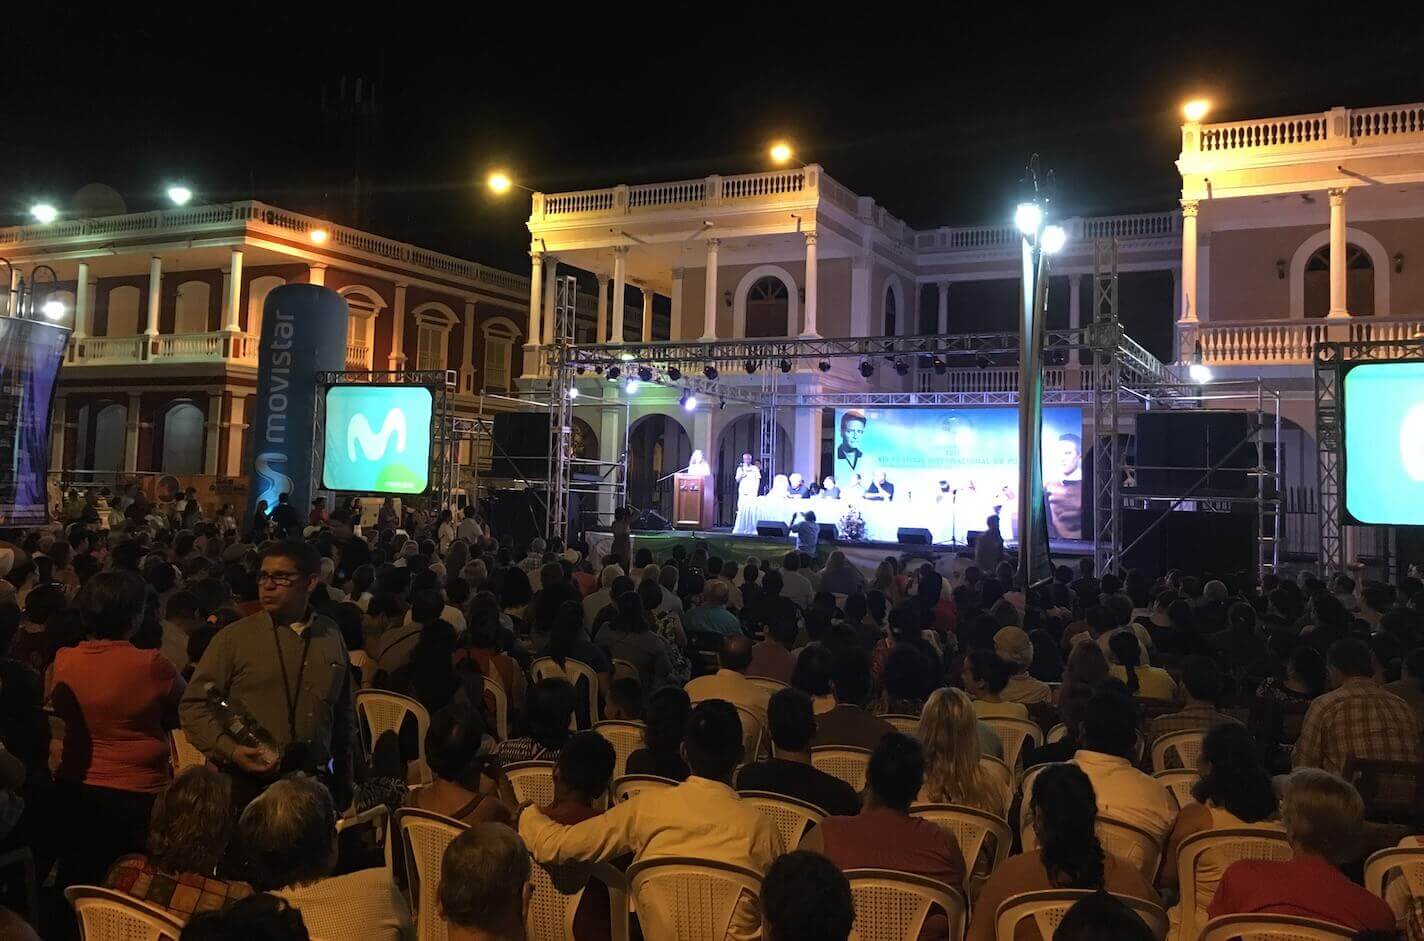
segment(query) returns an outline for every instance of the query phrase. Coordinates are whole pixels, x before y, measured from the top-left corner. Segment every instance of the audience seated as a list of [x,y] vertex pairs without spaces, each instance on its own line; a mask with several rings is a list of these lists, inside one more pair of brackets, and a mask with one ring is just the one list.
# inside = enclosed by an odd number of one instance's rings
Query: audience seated
[[1419,728],[1424,729],[1424,647],[1416,647],[1403,658],[1400,679],[1386,684],[1384,689],[1404,700],[1414,712]]
[[489,822],[473,826],[456,837],[446,848],[441,861],[441,875],[438,891],[440,916],[444,919],[449,941],[525,941],[526,923],[533,892],[530,855],[520,837],[507,827]]
[[837,652],[831,660],[831,682],[836,705],[818,717],[814,745],[837,745],[874,749],[886,734],[894,731],[893,726],[864,708],[870,696],[872,683],[868,658],[864,652],[857,649],[849,648]]
[[766,872],[761,889],[761,901],[764,941],[847,941],[854,924],[854,904],[848,881],[837,866],[820,854],[807,851],[795,851],[779,857]]
[[792,653],[797,638],[798,626],[794,618],[779,618],[766,625],[766,637],[753,645],[750,664],[746,671],[747,676],[763,677],[790,684],[797,657]]
[[[583,822],[602,813],[617,759],[612,745],[597,732],[587,731],[572,735],[561,752],[553,773],[554,802],[540,809],[545,816],[559,824],[570,825]],[[575,941],[607,941],[611,936],[611,915],[606,888],[596,880],[590,880],[576,910],[573,927]]]
[[[635,861],[670,855],[731,863],[762,874],[785,849],[777,830],[757,809],[740,801],[730,783],[743,754],[741,723],[735,709],[725,701],[711,700],[695,705],[687,721],[683,749],[692,774],[677,787],[644,791],[598,816],[569,827],[556,823],[536,807],[525,808],[519,819],[519,830],[534,858],[543,863],[594,862],[632,852]],[[754,899],[739,900],[727,937],[739,940],[759,937],[761,920]]]
[[728,609],[730,584],[724,580],[718,578],[705,581],[701,602],[687,611],[684,617],[684,628],[689,635],[697,634],[740,635],[742,631],[738,617]]
[[1268,913],[1294,915],[1337,923],[1356,931],[1394,931],[1394,914],[1384,901],[1351,881],[1335,867],[1355,857],[1363,816],[1363,800],[1350,784],[1332,773],[1312,768],[1301,768],[1292,773],[1284,787],[1281,818],[1294,855],[1290,861],[1240,860],[1229,865],[1207,910],[1210,917],[1242,913]]
[[1082,723],[1087,704],[1094,694],[1094,688],[1078,683],[1070,683],[1061,687],[1058,698],[1058,710],[1060,722],[1064,727],[1063,738],[1036,747],[1031,740],[1025,743],[1022,760],[1023,767],[1027,769],[1042,763],[1069,761],[1077,751],[1082,732]]
[[895,645],[885,659],[879,679],[880,692],[869,705],[870,711],[877,716],[894,715],[918,716],[923,709],[926,697],[938,684],[931,664],[918,648],[910,645]]
[[410,935],[411,919],[404,900],[385,868],[366,869],[338,876],[332,876],[337,861],[336,816],[329,790],[312,778],[296,774],[273,783],[244,809],[238,823],[238,836],[253,887],[284,898],[300,911],[308,929],[321,938],[360,936],[378,941],[398,941]]
[[973,698],[973,706],[976,714],[982,718],[1001,717],[1028,719],[1028,713],[1024,703],[1005,701],[1002,696],[1011,675],[1009,665],[991,650],[971,650],[964,659],[962,677],[965,688]]
[[747,675],[752,659],[753,643],[742,634],[723,636],[718,654],[719,668],[716,672],[693,679],[684,688],[693,704],[710,699],[720,699],[745,708],[752,712],[765,729],[769,695],[766,689],[748,680]]
[[648,774],[684,782],[691,773],[682,752],[683,736],[691,708],[690,700],[685,690],[674,687],[666,687],[654,693],[648,704],[644,737],[644,747],[634,750],[625,762],[625,774]]
[[1151,740],[1172,732],[1185,731],[1205,731],[1223,723],[1239,723],[1237,719],[1218,710],[1215,705],[1222,695],[1222,678],[1220,670],[1214,661],[1204,657],[1189,657],[1183,662],[1181,689],[1184,695],[1185,705],[1180,711],[1154,717],[1148,722],[1147,737]]
[[1016,626],[1005,626],[995,633],[993,640],[995,653],[1008,666],[1010,675],[1006,684],[998,694],[1003,702],[1028,704],[1048,702],[1051,698],[1051,692],[1046,682],[1037,679],[1029,673],[1035,657],[1035,646],[1025,631]]
[[230,901],[252,894],[252,887],[243,882],[218,879],[214,874],[227,849],[233,823],[229,780],[203,765],[186,769],[155,799],[148,839],[148,854],[121,857],[110,870],[103,885],[164,908],[183,920],[196,913],[217,910]]
[[817,726],[809,696],[797,689],[783,689],[771,696],[767,709],[772,747],[772,758],[743,766],[737,780],[738,789],[764,791],[783,795],[815,805],[830,815],[854,815],[860,810],[860,801],[854,790],[843,781],[812,766],[810,748]]
[[1053,935],[1053,941],[1157,941],[1155,935],[1139,914],[1120,899],[1102,890],[1077,901],[1065,912]]
[[614,598],[615,615],[598,630],[594,639],[597,644],[606,650],[612,659],[628,661],[637,668],[640,682],[644,689],[655,690],[672,683],[673,671],[671,656],[667,642],[652,630],[652,625],[642,602],[635,591],[629,590]]
[[1330,691],[1313,700],[1306,714],[1292,757],[1293,768],[1314,767],[1340,775],[1352,758],[1411,762],[1419,760],[1420,731],[1414,712],[1404,700],[1382,688],[1378,681],[1372,652],[1362,641],[1346,638],[1335,642],[1329,649],[1327,660]]
[[494,739],[486,733],[484,724],[477,710],[455,703],[434,714],[425,739],[426,762],[434,778],[434,782],[412,789],[406,802],[408,806],[430,811],[469,824],[488,821],[507,822],[510,815],[496,797],[480,792],[481,777],[496,747]]
[[946,687],[935,691],[930,697],[921,716],[918,737],[924,748],[925,770],[923,787],[919,796],[920,802],[961,804],[1002,816],[1007,812],[1006,799],[1000,784],[984,766],[981,757],[979,726],[972,703],[964,691]]
[[1177,698],[1177,685],[1170,674],[1161,668],[1144,665],[1141,661],[1142,647],[1137,637],[1125,630],[1113,634],[1109,640],[1109,648],[1115,661],[1109,668],[1109,675],[1124,682],[1131,695],[1148,699],[1173,700]]
[[201,912],[188,921],[181,934],[180,941],[310,941],[310,935],[301,913],[284,899],[268,894],[257,894],[235,901],[219,910]]
[[[1031,798],[1031,815],[1037,848],[1006,860],[993,872],[975,902],[966,941],[994,941],[996,912],[1004,901],[1022,893],[1058,888],[1101,890],[1156,902],[1156,892],[1136,867],[1106,852],[1095,832],[1096,819],[1103,802],[1088,777],[1075,763],[1053,764],[1037,775]],[[1031,918],[1019,924],[1014,941],[1039,941],[1040,935]]]
[[528,734],[507,739],[496,746],[495,756],[501,765],[530,760],[554,761],[570,733],[570,723],[576,707],[576,694],[573,686],[563,679],[551,677],[536,682],[529,695],[526,722]]

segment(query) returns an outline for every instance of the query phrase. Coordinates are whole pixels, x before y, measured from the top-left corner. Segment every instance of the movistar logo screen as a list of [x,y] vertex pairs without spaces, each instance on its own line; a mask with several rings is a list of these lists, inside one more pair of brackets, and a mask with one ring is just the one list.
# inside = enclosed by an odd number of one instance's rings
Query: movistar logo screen
[[428,389],[415,387],[354,385],[331,387],[326,396],[325,447],[323,459],[323,485],[324,489],[417,495],[428,488],[431,438],[432,395]]

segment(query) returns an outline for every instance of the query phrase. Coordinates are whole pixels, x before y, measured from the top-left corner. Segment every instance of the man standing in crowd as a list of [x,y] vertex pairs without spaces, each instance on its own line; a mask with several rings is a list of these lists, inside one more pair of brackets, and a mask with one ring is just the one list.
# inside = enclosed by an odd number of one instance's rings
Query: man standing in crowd
[[[282,773],[301,770],[315,773],[329,782],[340,806],[346,806],[352,787],[352,752],[355,730],[348,652],[336,623],[310,609],[309,600],[320,570],[320,557],[309,544],[289,542],[268,548],[261,556],[258,580],[261,611],[227,626],[215,635],[197,666],[180,705],[181,724],[190,742],[232,776],[234,803],[241,807]],[[229,732],[231,719],[208,695],[210,689],[233,707],[244,710],[270,735],[277,752],[258,744],[236,741]]]

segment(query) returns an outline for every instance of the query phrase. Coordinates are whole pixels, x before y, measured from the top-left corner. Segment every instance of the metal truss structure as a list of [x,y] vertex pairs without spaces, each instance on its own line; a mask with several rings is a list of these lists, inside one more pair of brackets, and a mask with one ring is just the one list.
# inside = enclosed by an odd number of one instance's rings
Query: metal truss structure
[[1315,416],[1316,420],[1318,505],[1320,536],[1319,562],[1324,572],[1342,571],[1348,560],[1345,545],[1343,496],[1345,461],[1343,382],[1349,368],[1362,363],[1387,361],[1424,360],[1424,336],[1395,340],[1345,340],[1316,343],[1313,356]]
[[318,372],[313,434],[312,482],[320,482],[325,448],[325,391],[332,386],[346,384],[391,385],[424,387],[430,390],[432,397],[427,493],[433,506],[444,507],[450,505],[452,492],[457,488],[457,448],[452,425],[456,421],[452,399],[459,380],[454,370],[392,370],[388,371],[344,370]]
[[550,414],[549,473],[546,500],[546,533],[552,538],[568,541],[568,514],[572,469],[572,431],[575,370],[569,361],[568,350],[573,341],[576,321],[577,279],[571,275],[556,279],[553,312],[553,346],[550,353],[551,361],[559,365],[551,371],[549,410]]

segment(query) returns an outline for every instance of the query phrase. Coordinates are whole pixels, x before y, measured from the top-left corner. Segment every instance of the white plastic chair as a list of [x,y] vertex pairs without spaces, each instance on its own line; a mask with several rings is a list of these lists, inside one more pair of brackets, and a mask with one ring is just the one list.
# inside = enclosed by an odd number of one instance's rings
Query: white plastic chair
[[1012,833],[1005,819],[976,808],[954,804],[917,804],[910,808],[910,816],[929,820],[953,834],[960,848],[966,864],[966,888],[987,839],[993,837],[991,861],[987,871],[991,873],[1008,857],[1012,842]]
[[998,758],[987,755],[982,755],[980,761],[981,766],[998,782],[1000,790],[1000,807],[1006,812],[1011,803],[1014,791],[1014,773],[1008,764]]
[[636,665],[629,660],[618,658],[612,659],[612,678],[616,680],[625,678],[640,679],[640,674]]
[[1139,869],[1150,884],[1154,882],[1163,851],[1162,845],[1154,835],[1140,827],[1104,816],[1100,814],[1097,819],[1095,831],[1104,850]]
[[1376,851],[1367,859],[1364,869],[1364,885],[1370,892],[1387,901],[1386,888],[1393,878],[1403,878],[1409,895],[1416,898],[1424,898],[1424,846],[1399,846]]
[[613,780],[610,788],[614,803],[621,803],[646,790],[676,787],[680,782],[669,778],[647,774],[626,774]]
[[501,682],[496,677],[484,675],[484,691],[494,701],[494,714],[495,730],[498,740],[502,741],[508,738],[509,697]]
[[1199,773],[1194,769],[1169,769],[1155,772],[1152,776],[1164,785],[1176,802],[1179,809],[1185,807],[1194,800],[1191,793],[1192,789],[1200,778]]
[[1046,769],[1058,763],[1054,762],[1047,762],[1035,765],[1024,770],[1020,782],[1020,793],[1022,797],[1018,809],[1018,816],[1014,823],[1015,829],[1019,831],[1025,851],[1036,846],[1036,841],[1026,815],[1036,777]]
[[644,745],[646,726],[643,722],[627,720],[604,720],[594,723],[593,730],[607,740],[614,749],[616,758],[613,774],[614,778],[620,777],[625,773],[627,759],[633,752]]
[[1045,740],[1048,743],[1056,743],[1066,738],[1068,734],[1068,729],[1065,723],[1058,723],[1048,730]]
[[1178,853],[1178,875],[1180,891],[1178,938],[1182,941],[1195,941],[1207,919],[1206,910],[1197,907],[1197,874],[1205,854],[1212,852],[1223,873],[1229,864],[1241,860],[1264,860],[1283,861],[1291,859],[1292,851],[1283,831],[1262,828],[1235,828],[1203,831],[1192,835],[1181,843]]
[[743,745],[744,751],[742,760],[743,764],[757,761],[762,750],[764,736],[764,722],[757,714],[747,707],[737,703],[732,703],[737,711],[740,719],[743,736]]
[[790,852],[798,846],[809,825],[820,823],[829,813],[813,804],[775,793],[753,790],[738,790],[739,797],[745,802],[757,808],[777,829],[782,839],[783,846]]
[[517,800],[522,803],[527,801],[541,807],[551,804],[554,799],[553,771],[556,763],[549,761],[525,761],[508,764],[503,769]]
[[177,941],[183,929],[183,923],[165,909],[137,899],[118,891],[96,886],[75,885],[65,889],[64,895],[73,907],[79,924],[81,941],[158,941],[162,939]]
[[405,856],[409,898],[415,923],[417,941],[446,941],[448,934],[447,924],[439,912],[438,893],[443,857],[446,847],[468,827],[450,818],[417,808],[401,808],[396,811],[395,818]]
[[425,740],[430,724],[430,715],[425,706],[413,698],[382,690],[362,690],[355,693],[354,702],[358,728],[367,757],[371,756],[375,742],[386,730],[398,733],[407,715],[414,716],[417,729],[417,767],[422,770],[421,779],[416,783],[428,783],[432,780],[426,763]]
[[762,877],[759,873],[733,865],[679,857],[667,857],[641,861],[629,867],[627,874],[630,894],[635,904],[644,937],[661,941],[724,941],[740,900],[746,896],[754,903],[758,902]]
[[921,717],[904,714],[886,714],[879,717],[894,727],[897,731],[912,737],[917,737]]
[[172,761],[175,775],[191,767],[207,765],[207,758],[201,751],[191,744],[184,731],[180,728],[175,728],[169,732]]
[[[566,679],[577,691],[579,678],[585,679],[587,692],[590,722],[598,721],[599,712],[600,687],[598,674],[585,662],[572,658],[566,658],[562,669],[552,658],[543,657],[533,660],[530,669],[535,682],[548,678]],[[570,721],[570,729],[577,731],[577,711]]]
[[1356,935],[1354,929],[1324,921],[1288,915],[1250,914],[1220,916],[1207,922],[1200,937],[1202,941],[1231,941],[1236,938],[1242,941],[1348,941]]
[[860,941],[916,941],[927,917],[937,905],[948,914],[950,941],[963,939],[967,917],[967,903],[960,889],[923,876],[883,869],[852,869],[845,872],[854,901],[855,919],[851,937]]
[[746,678],[749,683],[763,690],[767,693],[768,697],[783,689],[787,688],[789,685],[773,678],[766,677],[748,676]]
[[[1094,894],[1091,890],[1069,889],[1052,889],[1025,893],[1008,898],[1000,905],[996,915],[996,941],[1014,941],[1016,927],[1028,918],[1033,919],[1041,937],[1046,941],[1051,938],[1067,911],[1079,900]],[[1159,941],[1166,937],[1169,926],[1168,914],[1160,906],[1148,901],[1113,893],[1114,897],[1125,904],[1141,917]]]
[[1031,720],[1011,717],[985,717],[980,720],[993,729],[1003,744],[1003,761],[1011,769],[1017,767],[1026,742],[1031,741],[1039,748],[1044,742],[1043,732],[1039,725]]
[[1175,755],[1180,768],[1195,770],[1206,733],[1201,730],[1183,730],[1164,734],[1154,741],[1151,748],[1151,759],[1153,771],[1168,770],[1167,760],[1170,755]]
[[590,881],[600,881],[608,891],[612,941],[626,941],[629,929],[626,876],[608,863],[556,865],[544,865],[531,859],[531,882],[533,889],[526,925],[530,941],[560,941],[574,937],[573,925],[578,906]]
[[872,753],[868,749],[846,746],[819,746],[811,748],[811,762],[814,767],[846,782],[859,794],[864,789],[868,764]]

